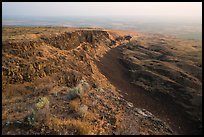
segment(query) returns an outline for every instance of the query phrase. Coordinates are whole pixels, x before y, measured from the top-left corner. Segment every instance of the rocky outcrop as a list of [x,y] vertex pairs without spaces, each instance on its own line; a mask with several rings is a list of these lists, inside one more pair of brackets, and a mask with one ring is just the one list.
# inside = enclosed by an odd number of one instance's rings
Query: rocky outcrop
[[[41,77],[49,76],[55,73],[64,71],[65,68],[73,68],[77,66],[73,63],[74,64],[68,63],[64,63],[74,58],[73,60],[81,60],[85,61],[87,57],[87,53],[93,56],[97,53],[91,52],[99,49],[100,45],[107,45],[107,47],[112,46],[110,45],[116,44],[109,38],[109,34],[105,31],[99,30],[77,30],[72,32],[67,32],[54,35],[46,36],[41,36],[38,40],[22,41],[11,41],[5,40],[2,47],[3,55],[2,68],[4,85],[11,84],[26,82],[30,82],[38,78],[43,78]],[[66,51],[71,51],[69,50],[73,50],[71,55],[67,55]],[[83,49],[82,51],[74,50],[78,48],[82,48]],[[60,83],[64,83],[68,82],[65,77],[65,81]],[[60,54],[64,51],[64,55]],[[62,76],[61,79],[64,79]],[[51,48],[48,47],[51,46]],[[77,68],[74,69],[77,70]]]
[[48,37],[43,37],[41,38],[45,43],[60,49],[63,50],[70,50],[75,48],[81,44],[82,43],[88,43],[93,45],[97,45],[101,42],[102,42],[106,45],[111,45],[111,41],[109,39],[109,35],[106,31],[94,30],[80,30],[72,32],[67,32],[63,34],[62,34],[47,38]]

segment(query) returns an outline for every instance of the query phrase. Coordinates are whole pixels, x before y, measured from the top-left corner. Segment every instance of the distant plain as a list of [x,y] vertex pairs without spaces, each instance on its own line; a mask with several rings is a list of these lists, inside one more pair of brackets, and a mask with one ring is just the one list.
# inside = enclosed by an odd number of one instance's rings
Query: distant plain
[[159,18],[141,17],[104,17],[106,16],[99,17],[95,16],[89,17],[81,16],[83,17],[69,17],[71,16],[66,17],[62,16],[63,17],[29,17],[25,16],[27,17],[3,17],[2,22],[2,26],[54,26],[75,27],[88,27],[103,28],[110,29],[129,30],[137,32],[149,33],[153,33],[174,36],[179,38],[188,39],[202,40],[202,21],[196,20],[176,19],[172,20],[167,17],[164,19]]

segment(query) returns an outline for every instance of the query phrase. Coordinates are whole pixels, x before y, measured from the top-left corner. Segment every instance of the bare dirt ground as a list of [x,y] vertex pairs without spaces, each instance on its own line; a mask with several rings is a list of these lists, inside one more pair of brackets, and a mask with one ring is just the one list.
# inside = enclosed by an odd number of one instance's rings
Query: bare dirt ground
[[174,131],[179,134],[196,134],[200,131],[195,130],[195,124],[188,119],[187,118],[182,108],[178,107],[175,103],[168,98],[164,97],[156,98],[148,94],[144,90],[139,87],[137,87],[134,85],[130,84],[130,79],[129,79],[124,67],[120,62],[119,59],[122,55],[121,54],[121,46],[120,46],[113,48],[106,54],[100,59],[100,62],[97,62],[97,67],[98,66],[101,72],[101,73],[105,75],[107,79],[109,79],[112,84],[119,89],[126,100],[131,102],[133,103],[135,107],[143,108],[151,112],[158,117],[169,124]]

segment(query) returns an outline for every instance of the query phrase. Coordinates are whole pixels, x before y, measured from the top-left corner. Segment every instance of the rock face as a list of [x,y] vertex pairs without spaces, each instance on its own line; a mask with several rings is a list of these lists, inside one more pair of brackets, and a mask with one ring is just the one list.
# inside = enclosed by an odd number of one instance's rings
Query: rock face
[[125,35],[127,36],[124,36],[125,41],[126,40],[129,40],[133,37],[129,35]]
[[77,47],[81,43],[86,42],[90,44],[97,44],[97,43],[100,37],[100,39],[104,39],[107,41],[103,41],[108,45],[107,43],[110,43],[109,39],[108,41],[109,36],[107,32],[106,31],[102,31],[98,30],[97,31],[93,30],[94,31],[84,30],[79,30],[71,33],[66,33],[56,36],[48,38],[42,38],[42,39],[45,43],[53,46],[62,50],[69,50]]
[[[5,40],[2,47],[3,55],[2,69],[3,79],[3,85],[10,84],[21,83],[25,82],[30,82],[40,77],[43,77],[51,75],[54,73],[61,72],[68,67],[70,68],[71,63],[63,63],[71,56],[81,56],[75,59],[79,59],[84,60],[86,55],[89,51],[83,52],[85,51],[79,53],[77,50],[74,50],[74,55],[61,55],[60,52],[64,51],[64,52],[72,50],[78,48],[85,48],[91,52],[90,48],[94,47],[96,48],[92,50],[96,50],[100,44],[109,45],[116,44],[109,39],[109,35],[106,31],[98,30],[91,30],[93,31],[85,30],[79,30],[72,32],[65,32],[65,33],[48,36],[41,36],[40,39],[36,39],[27,41],[14,41],[10,42],[9,40]],[[59,53],[55,55],[55,53]],[[73,67],[75,67],[73,63]]]

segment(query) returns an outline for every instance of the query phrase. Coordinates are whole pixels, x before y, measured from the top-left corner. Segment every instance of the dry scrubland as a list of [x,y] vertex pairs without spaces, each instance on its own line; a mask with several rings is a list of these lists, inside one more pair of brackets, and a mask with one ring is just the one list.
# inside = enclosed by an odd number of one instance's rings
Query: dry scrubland
[[[202,72],[201,43],[197,41],[186,41],[169,37],[153,35],[146,35],[132,32],[87,28],[82,29],[58,27],[3,27],[2,36],[2,95],[2,134],[178,134],[169,125],[145,109],[135,107],[132,103],[125,100],[121,93],[126,91],[119,91],[117,87],[112,84],[96,65],[110,49],[117,47],[121,47],[121,52],[123,56],[118,60],[126,69],[132,84],[144,88],[148,93],[152,94],[157,98],[161,94],[170,98],[185,109],[187,114],[197,123],[201,123],[201,110],[202,106],[201,102]],[[132,38],[124,36],[130,34]]]

